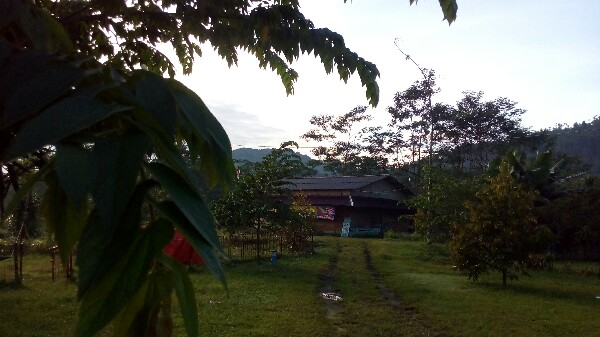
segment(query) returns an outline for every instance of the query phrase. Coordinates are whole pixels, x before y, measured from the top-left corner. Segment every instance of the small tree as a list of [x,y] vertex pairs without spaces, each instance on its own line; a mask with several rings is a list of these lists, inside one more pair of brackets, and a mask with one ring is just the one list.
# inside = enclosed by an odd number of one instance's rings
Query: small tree
[[[267,156],[260,163],[247,163],[244,171],[233,185],[231,191],[212,204],[212,210],[219,225],[231,233],[237,230],[255,229],[257,236],[257,240],[260,240],[261,231],[265,229],[270,230],[293,227],[304,228],[308,223],[308,218],[302,208],[283,201],[280,196],[287,198],[290,192],[283,184],[282,179],[287,177],[300,176],[312,173],[312,169],[302,163],[301,158],[288,148],[289,145],[298,145],[292,142],[287,142]],[[257,244],[257,261],[259,258],[260,252]]]
[[472,280],[477,280],[481,274],[486,273],[490,270],[502,272],[503,285],[506,285],[507,278],[518,279],[518,271],[523,272],[531,249],[530,240],[534,233],[535,219],[532,212],[537,193],[529,190],[514,180],[510,174],[508,165],[504,162],[501,166],[499,174],[491,179],[490,184],[481,189],[477,194],[478,203],[467,202],[467,207],[470,212],[470,217],[464,226],[456,225],[457,232],[452,241],[451,248],[454,261],[459,270],[464,273]]

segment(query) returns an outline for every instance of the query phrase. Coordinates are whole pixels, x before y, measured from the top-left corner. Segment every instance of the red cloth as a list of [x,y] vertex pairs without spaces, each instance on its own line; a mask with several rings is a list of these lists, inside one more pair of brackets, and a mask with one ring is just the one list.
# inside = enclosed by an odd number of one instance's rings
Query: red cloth
[[180,232],[176,231],[174,237],[168,245],[164,249],[164,253],[176,260],[184,264],[203,265],[203,261],[201,257],[187,241]]

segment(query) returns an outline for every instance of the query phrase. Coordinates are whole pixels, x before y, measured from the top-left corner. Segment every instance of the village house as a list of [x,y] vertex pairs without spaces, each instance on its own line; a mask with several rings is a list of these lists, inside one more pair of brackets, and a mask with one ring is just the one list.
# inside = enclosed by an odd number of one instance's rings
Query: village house
[[286,187],[290,189],[294,194],[302,194],[310,205],[315,209],[317,219],[315,225],[316,232],[322,234],[341,234],[345,223],[356,235],[356,231],[369,231],[382,233],[389,229],[397,231],[405,231],[409,229],[409,221],[401,216],[413,213],[406,204],[406,200],[413,196],[412,192],[393,177],[388,175],[373,175],[371,176],[354,176],[310,177],[287,179],[283,180],[289,183]]

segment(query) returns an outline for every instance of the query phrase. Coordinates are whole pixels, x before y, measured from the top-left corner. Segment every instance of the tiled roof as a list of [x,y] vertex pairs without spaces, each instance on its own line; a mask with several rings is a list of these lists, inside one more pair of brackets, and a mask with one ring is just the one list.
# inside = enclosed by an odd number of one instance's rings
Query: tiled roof
[[391,180],[396,180],[387,175],[374,175],[372,176],[347,176],[325,177],[312,177],[298,178],[284,179],[285,182],[289,182],[290,184],[286,186],[291,190],[355,190],[366,186],[378,181],[383,180],[389,177]]

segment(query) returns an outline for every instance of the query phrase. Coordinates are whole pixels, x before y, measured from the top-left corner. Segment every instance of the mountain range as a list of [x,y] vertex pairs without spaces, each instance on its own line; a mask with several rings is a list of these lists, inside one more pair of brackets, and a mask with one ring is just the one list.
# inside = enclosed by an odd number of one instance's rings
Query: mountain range
[[[264,157],[270,153],[274,149],[266,148],[257,149],[249,148],[239,148],[232,151],[234,152],[232,154],[234,160],[246,160],[250,162],[260,162]],[[298,154],[304,163],[308,162],[312,158],[306,155],[296,152],[297,156]]]
[[[579,157],[584,164],[589,168],[589,172],[596,175],[600,175],[600,116],[595,116],[591,122],[576,123],[571,126],[565,125],[558,125],[554,128],[545,130],[551,137],[551,142],[553,145],[553,152],[557,154],[564,154],[571,157]],[[259,162],[268,154],[273,150],[266,148],[259,149],[246,148],[233,149],[233,158],[239,160],[247,160],[251,162]],[[297,152],[304,162],[308,162],[312,158],[306,155]]]

